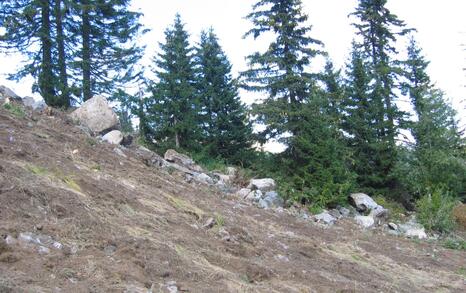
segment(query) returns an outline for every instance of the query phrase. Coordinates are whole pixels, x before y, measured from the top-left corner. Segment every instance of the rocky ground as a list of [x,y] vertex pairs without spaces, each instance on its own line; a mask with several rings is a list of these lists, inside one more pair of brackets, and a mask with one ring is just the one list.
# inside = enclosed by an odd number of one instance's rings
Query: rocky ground
[[413,240],[390,234],[385,229],[363,229],[351,218],[342,218],[330,227],[299,216],[297,211],[281,209],[260,209],[254,204],[218,187],[188,178],[185,172],[148,161],[146,153],[136,146],[125,147],[110,145],[90,136],[59,111],[40,114],[25,110],[25,116],[0,107],[0,239],[0,292],[318,292],[464,292],[466,288],[466,251],[447,250],[434,240]]

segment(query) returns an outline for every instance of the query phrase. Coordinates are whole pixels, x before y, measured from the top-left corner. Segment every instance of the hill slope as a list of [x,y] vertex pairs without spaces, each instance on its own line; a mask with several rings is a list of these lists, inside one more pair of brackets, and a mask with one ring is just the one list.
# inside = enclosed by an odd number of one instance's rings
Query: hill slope
[[[145,165],[135,147],[122,150],[126,157],[116,153],[113,146],[98,142],[73,125],[60,112],[52,116],[27,113],[26,117],[16,117],[1,107],[0,112],[0,235],[0,292],[463,292],[466,288],[464,275],[466,252],[445,250],[434,243],[416,242],[389,235],[377,230],[362,231],[351,222],[344,220],[329,228],[301,219],[286,212],[259,209],[210,187],[184,181],[182,177]],[[216,219],[213,228],[203,227],[208,218]]]

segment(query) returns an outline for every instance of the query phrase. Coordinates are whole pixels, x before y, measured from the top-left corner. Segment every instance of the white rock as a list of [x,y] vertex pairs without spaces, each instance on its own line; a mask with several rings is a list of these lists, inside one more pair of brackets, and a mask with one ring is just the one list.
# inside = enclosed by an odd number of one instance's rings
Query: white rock
[[375,223],[374,218],[370,216],[357,216],[354,218],[358,225],[364,228],[368,228],[372,227]]
[[314,216],[314,218],[316,222],[320,222],[324,223],[328,225],[331,225],[335,223],[337,219],[335,218],[327,212],[325,211],[321,213]]
[[50,249],[44,246],[39,246],[38,249],[39,254],[46,254],[50,253]]
[[349,196],[350,200],[350,202],[359,212],[363,212],[367,210],[371,210],[379,206],[371,197],[363,193],[354,193]]
[[108,143],[118,145],[123,141],[123,134],[118,130],[113,130],[106,134],[102,137],[102,140]]
[[236,176],[237,170],[235,167],[227,167],[227,174],[230,176],[234,176],[232,177]]
[[237,196],[244,199],[245,198],[251,193],[251,189],[245,188],[243,188],[236,192],[236,194]]
[[388,227],[392,230],[396,230],[394,231],[398,230],[398,226],[394,223],[390,222],[389,224],[388,222]]
[[252,191],[247,195],[245,199],[251,201],[255,202],[259,202],[262,198],[263,194],[260,190],[256,190]]
[[414,238],[423,239],[427,238],[427,235],[424,228],[421,224],[417,223],[415,219],[414,218],[407,222],[408,223],[400,224],[398,227],[400,232],[402,232],[406,237],[410,238]]
[[203,169],[198,165],[189,157],[187,155],[181,154],[176,151],[172,149],[168,149],[164,155],[164,159],[169,162],[177,164],[185,167],[191,170],[198,172],[203,172]]
[[105,131],[116,127],[119,123],[118,117],[110,106],[105,98],[101,96],[95,96],[82,104],[81,107],[76,110],[70,114],[71,119],[75,120],[87,128],[94,133],[101,133]]
[[268,191],[270,192],[266,192],[263,198],[259,200],[259,207],[262,208],[266,209],[274,207],[283,207],[284,203],[283,199],[281,198],[277,192],[273,191]]
[[194,173],[193,179],[198,182],[205,184],[210,185],[214,184],[214,180],[211,177],[204,173],[196,173],[195,175]]
[[351,211],[348,209],[344,207],[341,207],[339,210],[340,214],[344,217],[348,217],[350,215]]
[[263,192],[265,192],[272,191],[276,189],[276,184],[274,179],[268,178],[264,178],[262,179],[252,179],[249,184],[248,187],[250,189],[257,189]]

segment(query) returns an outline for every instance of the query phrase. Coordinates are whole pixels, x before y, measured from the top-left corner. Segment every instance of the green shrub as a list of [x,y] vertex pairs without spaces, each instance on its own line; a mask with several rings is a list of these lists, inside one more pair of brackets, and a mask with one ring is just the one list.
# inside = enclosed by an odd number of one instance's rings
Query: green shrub
[[455,222],[453,216],[453,209],[456,205],[456,201],[446,189],[442,187],[435,187],[430,189],[427,189],[426,194],[419,199],[416,203],[416,207],[418,213],[417,217],[421,224],[428,230],[442,232],[442,233],[449,232],[455,228]]
[[12,103],[7,103],[3,105],[4,109],[5,109],[18,118],[22,118],[26,115],[23,109],[19,106]]

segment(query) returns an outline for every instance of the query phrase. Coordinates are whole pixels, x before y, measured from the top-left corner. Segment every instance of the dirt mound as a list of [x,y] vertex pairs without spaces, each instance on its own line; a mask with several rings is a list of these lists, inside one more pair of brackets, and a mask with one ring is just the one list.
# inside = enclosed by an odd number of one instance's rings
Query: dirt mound
[[[116,152],[114,147],[91,138],[68,120],[64,114],[55,111],[53,116],[26,113],[20,116],[0,107],[0,241],[0,292],[434,292],[465,292],[466,252],[445,249],[434,243],[412,241],[385,234],[377,230],[363,231],[345,219],[330,229],[293,216],[285,212],[262,210],[205,185],[185,182],[180,175],[145,165],[135,149],[129,148]],[[215,223],[204,227],[211,217]]]

